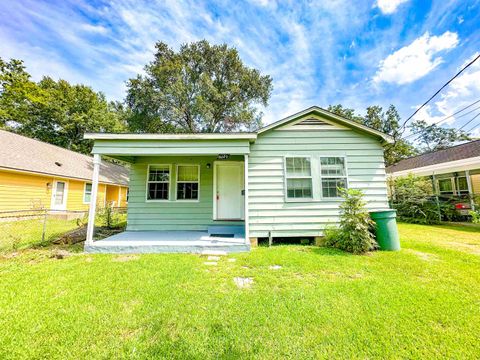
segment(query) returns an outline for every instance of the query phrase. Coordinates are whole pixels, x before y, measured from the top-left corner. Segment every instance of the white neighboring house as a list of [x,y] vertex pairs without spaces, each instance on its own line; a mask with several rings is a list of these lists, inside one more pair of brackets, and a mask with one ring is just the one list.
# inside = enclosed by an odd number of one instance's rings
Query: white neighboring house
[[480,196],[480,140],[477,140],[451,147],[447,149],[424,154],[406,159],[399,162],[386,168],[387,175],[393,177],[406,176],[411,173],[417,176],[422,176],[429,177],[432,181],[434,191],[437,195],[444,196],[457,196],[469,199],[470,206],[474,208],[475,197]]

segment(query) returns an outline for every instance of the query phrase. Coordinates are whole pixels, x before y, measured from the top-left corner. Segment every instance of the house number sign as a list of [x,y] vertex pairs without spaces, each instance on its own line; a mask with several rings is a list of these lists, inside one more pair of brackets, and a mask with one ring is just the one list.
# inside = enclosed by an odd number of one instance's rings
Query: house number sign
[[231,154],[219,154],[217,157],[218,160],[225,160],[229,159],[230,155]]

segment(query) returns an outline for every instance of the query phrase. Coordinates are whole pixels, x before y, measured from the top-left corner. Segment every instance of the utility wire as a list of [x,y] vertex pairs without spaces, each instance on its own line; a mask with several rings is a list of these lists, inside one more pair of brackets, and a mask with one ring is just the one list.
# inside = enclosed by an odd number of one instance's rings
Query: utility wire
[[461,127],[457,130],[461,130],[470,123],[474,120],[479,116],[480,116],[480,112],[476,115],[462,126],[463,127]]
[[425,106],[435,97],[447,86],[464,71],[480,58],[480,54],[479,54],[456,74],[438,90],[425,102],[418,108],[415,111],[415,112],[406,119],[400,128],[400,130],[403,129],[402,134],[408,121],[410,120]]
[[475,129],[480,126],[480,123],[479,123],[475,125],[467,131],[465,132],[470,133]]
[[[476,104],[480,102],[480,99],[476,101],[465,107],[446,117],[438,121],[433,123],[424,129],[426,130],[431,128],[436,125],[438,125],[451,118],[463,111]],[[480,107],[477,107],[457,117],[458,118],[460,118],[469,114],[479,109],[480,109]],[[407,139],[413,136],[418,135],[414,133],[408,135],[403,139]]]
[[[480,116],[480,112],[478,113],[471,119],[467,122],[461,127],[457,130],[461,130],[470,123],[474,120],[479,116]],[[422,136],[422,134],[419,135],[419,136],[415,138],[412,142],[414,142],[421,138]],[[424,129],[423,132],[428,129],[428,127]]]

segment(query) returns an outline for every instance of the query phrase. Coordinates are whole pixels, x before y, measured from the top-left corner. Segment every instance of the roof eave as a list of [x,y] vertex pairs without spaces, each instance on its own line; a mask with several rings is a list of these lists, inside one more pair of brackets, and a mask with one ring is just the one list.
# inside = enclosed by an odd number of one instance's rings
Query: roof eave
[[231,134],[227,133],[189,134],[123,134],[101,133],[84,133],[84,139],[97,140],[245,140],[254,141],[257,137],[257,133],[245,133]]

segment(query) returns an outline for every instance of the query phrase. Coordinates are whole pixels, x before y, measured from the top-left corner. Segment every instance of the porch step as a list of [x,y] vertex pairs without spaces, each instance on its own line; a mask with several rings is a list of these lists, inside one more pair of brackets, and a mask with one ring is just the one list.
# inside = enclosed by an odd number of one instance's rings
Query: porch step
[[244,237],[245,235],[245,229],[243,225],[210,225],[212,226],[208,226],[208,232],[209,236],[214,235],[222,235],[229,236],[233,235],[233,237]]
[[147,245],[133,244],[103,244],[99,241],[91,245],[85,245],[84,250],[87,253],[98,253],[121,254],[155,253],[182,253],[209,254],[213,253],[218,254],[223,254],[243,252],[249,252],[251,247],[247,244],[209,245],[187,245],[177,244],[173,245],[167,244],[151,244]]

